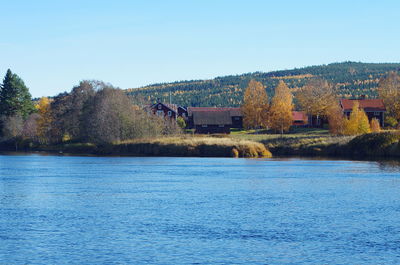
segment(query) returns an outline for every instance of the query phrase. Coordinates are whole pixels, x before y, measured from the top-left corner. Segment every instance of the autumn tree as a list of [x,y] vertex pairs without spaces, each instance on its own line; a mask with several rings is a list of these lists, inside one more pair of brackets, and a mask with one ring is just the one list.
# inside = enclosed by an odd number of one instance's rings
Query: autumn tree
[[370,123],[370,127],[372,132],[380,132],[381,129],[380,126],[379,120],[375,118],[373,118]]
[[394,117],[398,120],[400,120],[400,76],[395,72],[390,72],[379,81],[378,92],[380,97],[384,102],[387,109],[389,115]]
[[335,104],[333,103],[329,109],[327,114],[329,125],[329,132],[334,135],[341,135],[345,134],[346,124],[347,119],[344,115],[342,110],[339,104]]
[[264,86],[259,81],[251,80],[248,85],[246,89],[244,94],[243,105],[241,106],[241,110],[243,114],[243,123],[246,128],[259,128],[268,126],[268,110],[269,106],[268,97]]
[[270,127],[275,130],[283,134],[283,132],[288,131],[291,126],[293,122],[293,113],[292,115],[293,108],[293,104],[292,102],[293,98],[292,94],[286,84],[281,80],[275,89],[275,94],[272,99],[271,106],[269,111],[270,115]]
[[83,115],[84,132],[86,133],[84,139],[91,142],[104,143],[111,143],[130,139],[155,136],[164,133],[168,134],[175,129],[180,129],[173,120],[174,124],[166,124],[163,119],[134,107],[131,101],[124,91],[115,88],[111,86],[107,86],[96,92],[95,96],[89,101]]
[[332,104],[336,104],[338,101],[336,92],[331,84],[325,80],[321,79],[312,79],[304,86],[299,91],[296,96],[298,103],[303,111],[310,115],[314,115],[318,117],[323,116],[327,117]]
[[38,137],[38,120],[42,117],[37,113],[31,113],[24,122],[23,126],[22,135],[23,138],[28,139],[32,142],[36,142],[39,140]]
[[184,119],[184,118],[179,116],[176,120],[177,123],[180,128],[183,129],[186,127],[186,123]]
[[42,97],[39,101],[39,103],[35,106],[38,112],[39,116],[37,120],[37,134],[41,143],[46,143],[48,142],[50,137],[49,134],[51,128],[52,116],[50,106],[50,102],[48,98],[46,97]]
[[15,151],[18,151],[18,143],[21,139],[22,138],[23,126],[23,120],[21,116],[17,114],[18,115],[6,116],[2,116],[1,121],[3,125],[2,130],[3,141],[5,140],[7,141],[14,142],[15,147]]
[[349,118],[346,122],[345,134],[350,135],[364,134],[367,133],[371,132],[369,121],[367,116],[364,110],[359,107],[359,105],[358,101],[354,101],[353,108],[352,106],[352,111]]
[[66,139],[80,140],[86,136],[84,120],[84,112],[89,106],[91,101],[96,94],[96,90],[100,90],[107,85],[99,81],[81,81],[79,85],[74,87],[70,93],[64,93],[60,94],[53,99],[50,106],[52,115],[51,130],[50,134],[53,142],[60,142]]

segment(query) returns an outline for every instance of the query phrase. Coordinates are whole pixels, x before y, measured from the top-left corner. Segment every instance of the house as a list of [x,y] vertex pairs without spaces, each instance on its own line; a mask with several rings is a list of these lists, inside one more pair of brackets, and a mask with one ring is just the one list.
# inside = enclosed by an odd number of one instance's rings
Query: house
[[178,117],[181,117],[185,119],[188,117],[188,113],[187,108],[179,106],[178,106],[177,110],[178,114]]
[[193,126],[195,129],[195,133],[205,134],[218,133],[225,133],[229,135],[232,124],[232,120],[230,111],[194,111],[190,114],[193,119]]
[[349,117],[352,111],[353,106],[356,101],[358,101],[360,107],[364,110],[368,117],[369,121],[370,121],[374,118],[376,118],[379,122],[382,127],[384,126],[384,117],[386,110],[382,99],[341,99],[340,102],[341,108],[343,109],[343,113],[348,117]]
[[304,126],[308,125],[308,121],[309,119],[308,115],[304,112],[298,111],[294,111],[292,112],[293,116],[293,126]]
[[176,117],[181,117],[186,118],[187,116],[187,109],[183,107],[179,106],[175,104],[169,104],[158,102],[158,103],[151,105],[147,107],[152,113],[162,117],[168,117],[174,119],[178,118]]
[[240,108],[228,107],[188,107],[187,110],[187,115],[188,119],[187,120],[188,128],[194,128],[194,124],[193,113],[196,112],[210,112],[209,116],[213,114],[211,113],[224,112],[229,112],[229,113],[231,120],[231,128],[243,128],[243,116],[241,112]]

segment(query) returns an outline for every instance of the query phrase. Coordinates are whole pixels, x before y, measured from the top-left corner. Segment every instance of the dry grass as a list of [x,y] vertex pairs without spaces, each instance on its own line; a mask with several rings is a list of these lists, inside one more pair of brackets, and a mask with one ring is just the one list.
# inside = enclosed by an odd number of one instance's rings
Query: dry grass
[[121,153],[140,153],[146,155],[175,156],[191,156],[214,157],[271,157],[271,154],[262,143],[246,140],[235,139],[223,136],[197,136],[185,136],[167,137],[159,138],[141,139],[126,141],[113,144],[119,148]]

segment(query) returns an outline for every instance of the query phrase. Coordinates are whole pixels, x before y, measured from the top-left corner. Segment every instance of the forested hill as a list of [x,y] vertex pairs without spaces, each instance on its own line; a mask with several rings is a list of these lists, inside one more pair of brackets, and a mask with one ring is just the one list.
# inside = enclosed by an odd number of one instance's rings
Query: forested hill
[[279,80],[284,80],[294,93],[310,79],[317,78],[322,78],[327,80],[333,84],[338,89],[340,96],[345,98],[358,97],[365,94],[367,98],[373,98],[377,97],[376,89],[380,78],[386,73],[390,71],[400,71],[400,63],[370,63],[345,62],[341,63],[334,63],[326,65],[308,67],[290,70],[275,71],[266,73],[259,72],[220,77],[209,80],[202,80],[182,81],[170,83],[155,84],[140,88],[128,89],[128,93],[134,96],[153,103],[159,99],[164,102],[169,102],[170,98],[172,102],[184,106],[239,106],[242,101],[244,91],[250,79],[254,79],[263,83],[266,87],[269,96],[273,95],[273,90]]

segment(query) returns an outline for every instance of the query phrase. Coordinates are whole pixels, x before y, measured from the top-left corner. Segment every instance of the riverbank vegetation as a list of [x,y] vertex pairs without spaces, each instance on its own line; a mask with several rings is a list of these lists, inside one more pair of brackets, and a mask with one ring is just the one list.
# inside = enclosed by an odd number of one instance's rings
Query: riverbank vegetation
[[320,156],[331,157],[354,158],[366,158],[395,157],[400,157],[400,131],[394,130],[368,133],[355,136],[339,136],[331,135],[327,129],[314,129],[298,128],[293,130],[288,134],[281,135],[251,131],[238,131],[231,134],[231,137],[239,139],[245,139],[253,141],[257,141],[264,144],[269,151],[275,156]]
[[[273,156],[262,143],[246,140],[230,138],[223,136],[181,136],[170,136],[154,138],[145,138],[109,143],[80,143],[68,142],[51,145],[43,145],[37,144],[33,145],[28,142],[21,142],[19,148],[22,151],[36,151],[51,152],[59,154],[80,154],[103,155],[118,155],[141,156],[159,156],[188,157],[226,157],[267,158]],[[7,150],[7,143],[3,142],[2,150]],[[13,144],[9,142],[8,150],[13,150]]]

